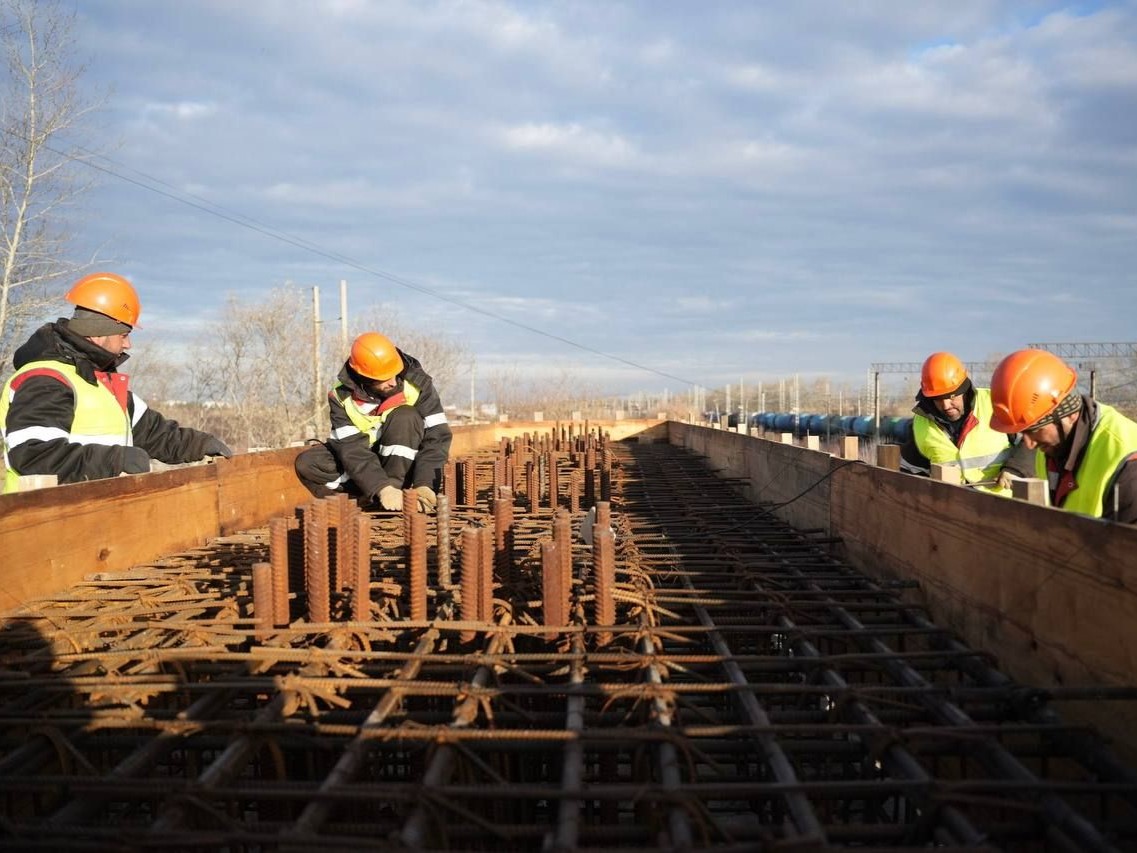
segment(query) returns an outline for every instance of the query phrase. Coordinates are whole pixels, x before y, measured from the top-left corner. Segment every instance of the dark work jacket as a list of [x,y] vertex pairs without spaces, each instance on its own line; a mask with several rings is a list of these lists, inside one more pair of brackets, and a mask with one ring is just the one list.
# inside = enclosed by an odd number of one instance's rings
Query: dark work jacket
[[[405,367],[399,375],[397,390],[401,390],[405,381],[419,390],[419,396],[413,407],[425,424],[411,473],[413,486],[427,485],[436,487],[448,458],[453,433],[446,421],[439,395],[430,376],[416,358],[398,350]],[[329,392],[329,415],[331,434],[326,444],[344,471],[365,496],[376,496],[384,486],[403,487],[405,472],[399,459],[392,459],[385,467],[370,445],[367,436],[349,429],[353,424],[334,388]],[[379,403],[383,400],[369,393],[360,383],[346,361],[336,377],[357,401]],[[392,434],[386,431],[379,441],[409,442],[409,436]],[[347,431],[349,438],[336,439],[337,431]]]
[[[11,464],[21,475],[56,474],[61,484],[116,476],[124,471],[124,445],[77,444],[61,438],[28,441],[9,451]],[[16,351],[13,360],[16,370],[31,362],[46,361],[73,365],[83,381],[97,385],[96,371],[115,373],[128,357],[127,352],[117,356],[69,330],[67,319],[43,325]],[[211,438],[210,434],[181,426],[148,407],[140,397],[127,391],[127,412],[132,422],[133,443],[152,457],[171,464],[201,460],[203,444]],[[5,423],[6,433],[31,427],[53,427],[69,433],[75,411],[75,396],[69,385],[52,376],[38,375],[26,380],[14,396]]]

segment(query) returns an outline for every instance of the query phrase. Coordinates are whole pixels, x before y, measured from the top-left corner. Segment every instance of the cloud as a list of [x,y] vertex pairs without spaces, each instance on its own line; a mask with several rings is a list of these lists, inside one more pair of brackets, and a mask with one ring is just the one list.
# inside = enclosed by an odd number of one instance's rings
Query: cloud
[[524,152],[544,153],[555,157],[588,164],[604,166],[624,166],[633,165],[637,158],[634,146],[618,134],[598,132],[587,128],[578,123],[559,124],[527,122],[523,124],[502,128],[499,135],[505,147]]
[[[533,353],[616,383],[632,380],[558,337],[647,366],[643,381],[670,382],[650,369],[712,383],[761,364],[763,371],[856,373],[871,361],[920,357],[929,305],[955,305],[971,319],[958,331],[961,354],[972,359],[1022,344],[1019,327],[1045,338],[1126,338],[1137,297],[1137,9],[1131,5],[963,0],[947,4],[647,4],[532,4],[502,0],[337,0],[324,4],[207,0],[191,4],[80,3],[81,43],[100,46],[88,67],[113,90],[106,125],[126,128],[116,161],[323,249],[322,256],[111,178],[91,201],[98,215],[73,230],[161,284],[153,316],[179,316],[221,303],[224,294],[283,281],[351,281],[352,300],[396,302],[425,327],[458,328],[478,355],[519,363]],[[485,309],[482,315],[390,281],[387,273]]]

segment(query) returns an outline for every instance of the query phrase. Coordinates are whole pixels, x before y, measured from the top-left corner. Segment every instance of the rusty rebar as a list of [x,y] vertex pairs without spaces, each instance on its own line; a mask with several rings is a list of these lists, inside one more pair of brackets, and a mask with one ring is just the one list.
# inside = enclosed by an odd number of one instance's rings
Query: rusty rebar
[[494,565],[498,576],[504,584],[512,587],[515,582],[513,554],[514,539],[513,524],[513,504],[512,493],[508,486],[499,486],[493,505],[494,531]]
[[253,564],[252,571],[253,599],[253,613],[256,626],[255,636],[259,639],[266,637],[272,628],[275,616],[274,599],[274,577],[272,564],[267,562],[258,562]]
[[463,505],[468,506],[475,506],[477,502],[476,467],[476,463],[474,459],[466,459],[461,463],[463,482]]
[[559,472],[557,462],[557,457],[555,452],[550,452],[545,455],[549,496],[549,507],[555,511],[559,508]]
[[[566,623],[566,611],[562,608],[563,589],[565,584],[562,575],[562,566],[556,541],[545,539],[540,541],[542,581],[542,624],[548,627],[563,627]],[[554,639],[557,633],[545,634],[546,639]]]
[[423,513],[415,512],[410,517],[410,526],[411,534],[410,541],[409,578],[410,618],[415,621],[421,621],[427,619],[427,544],[426,517]]
[[[610,529],[596,527],[592,549],[592,579],[594,594],[594,624],[601,626],[610,626],[616,624],[616,616],[614,596],[615,586],[615,564],[614,537]],[[611,642],[612,632],[604,631],[596,633],[596,642],[599,648]]]
[[457,488],[456,467],[454,460],[449,460],[443,465],[443,470],[441,488],[441,494],[449,498],[451,502],[457,504],[458,500]]
[[492,622],[494,617],[493,597],[495,577],[494,568],[495,546],[495,540],[493,532],[489,527],[483,527],[478,530],[480,557],[479,586],[480,595],[479,618],[483,621]]
[[[481,622],[482,601],[481,592],[481,541],[478,528],[468,525],[462,529],[460,536],[461,547],[460,564],[460,586],[461,598],[460,615],[463,622]],[[460,635],[460,641],[468,643],[474,639],[476,632],[472,630],[465,630]]]
[[336,543],[334,573],[334,589],[341,594],[353,583],[354,579],[351,569],[354,540],[352,533],[355,517],[359,510],[355,501],[344,492],[334,497],[334,508],[330,514],[334,519],[334,527]]
[[370,621],[371,616],[371,522],[368,516],[361,513],[355,517],[352,530],[355,540],[353,551],[354,568],[353,611],[353,620],[360,622]]
[[330,599],[328,553],[328,533],[327,514],[328,502],[324,500],[316,500],[308,503],[303,510],[303,518],[305,586],[308,611],[308,621],[316,623],[325,623],[330,621]]
[[269,521],[269,552],[272,571],[273,595],[273,622],[276,627],[282,627],[290,624],[289,585],[290,568],[289,563],[289,520],[284,517],[275,517]]
[[438,496],[438,500],[436,512],[436,556],[438,583],[441,589],[447,589],[452,585],[451,564],[450,513],[450,498],[444,494]]

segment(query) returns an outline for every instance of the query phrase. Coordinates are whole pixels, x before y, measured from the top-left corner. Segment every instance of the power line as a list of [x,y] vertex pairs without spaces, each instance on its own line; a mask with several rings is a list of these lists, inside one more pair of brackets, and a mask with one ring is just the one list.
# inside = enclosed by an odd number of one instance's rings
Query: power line
[[76,150],[115,166],[132,172],[141,178],[134,178],[114,169],[45,145],[46,149],[61,157],[81,164],[143,189],[254,232],[364,273],[528,332],[568,345],[584,352],[614,361],[639,370],[688,385],[704,388],[702,384],[588,346],[559,335],[496,313],[490,310],[444,294],[406,278],[367,265],[297,236],[280,231],[249,216],[230,210],[198,196],[185,192],[158,178],[77,145]]

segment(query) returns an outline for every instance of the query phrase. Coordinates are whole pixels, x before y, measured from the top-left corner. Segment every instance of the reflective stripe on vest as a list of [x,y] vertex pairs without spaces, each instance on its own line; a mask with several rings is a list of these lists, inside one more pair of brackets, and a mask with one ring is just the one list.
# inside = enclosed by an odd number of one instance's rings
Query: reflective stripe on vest
[[403,402],[385,408],[380,404],[357,402],[345,385],[338,383],[332,391],[341,401],[347,415],[353,426],[340,427],[332,432],[331,439],[342,440],[360,432],[367,436],[369,446],[373,446],[378,440],[390,412],[403,405],[413,406],[420,396],[420,390],[404,380],[402,393]]
[[1065,510],[1095,517],[1103,516],[1105,497],[1121,468],[1137,450],[1137,423],[1123,416],[1112,407],[1099,402],[1097,421],[1072,477],[1063,482],[1062,472],[1048,471],[1047,458],[1040,450],[1036,456],[1036,473],[1039,478],[1047,479],[1051,488],[1052,504]]
[[[962,431],[960,446],[956,446],[945,429],[922,412],[916,412],[913,421],[913,435],[920,452],[932,463],[960,468],[964,482],[974,483],[996,479],[1013,450],[1006,435],[990,428],[989,424],[992,408],[989,388],[976,388],[972,410]],[[988,490],[1005,496],[1011,493],[1006,490]]]
[[[7,470],[3,493],[15,492],[20,474],[10,466],[9,451],[32,439],[42,441],[64,438],[72,444],[114,446],[132,444],[132,426],[126,414],[129,395],[129,376],[116,373],[96,373],[99,380],[94,386],[83,380],[73,365],[57,362],[31,362],[12,375],[4,386],[0,403],[0,428],[3,434],[4,457]],[[6,426],[7,413],[22,384],[34,376],[49,376],[69,386],[75,398],[74,412],[69,431],[45,427],[29,427],[8,433]]]

